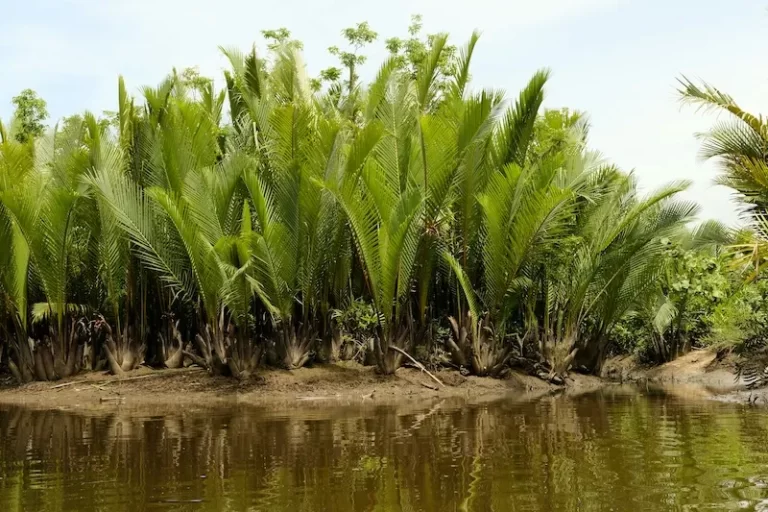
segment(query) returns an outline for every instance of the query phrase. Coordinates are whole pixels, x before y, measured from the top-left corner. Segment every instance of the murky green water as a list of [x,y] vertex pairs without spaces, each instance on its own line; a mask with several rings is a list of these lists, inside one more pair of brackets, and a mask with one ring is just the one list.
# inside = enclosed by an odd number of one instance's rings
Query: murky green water
[[246,407],[141,413],[120,410],[110,414],[82,415],[59,411],[34,411],[18,408],[0,408],[0,511],[136,511],[140,510],[271,511],[398,511],[701,510],[768,509],[768,409],[688,401],[669,397],[603,393],[576,398],[558,397],[527,403],[502,400],[479,405],[460,405],[447,402],[389,407],[369,404],[347,407],[314,404],[280,412]]

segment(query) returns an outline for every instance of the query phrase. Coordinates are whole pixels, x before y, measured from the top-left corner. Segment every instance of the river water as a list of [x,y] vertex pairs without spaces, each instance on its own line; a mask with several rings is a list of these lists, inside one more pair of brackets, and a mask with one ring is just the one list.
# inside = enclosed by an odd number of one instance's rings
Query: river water
[[239,406],[224,408],[191,407],[141,411],[124,408],[89,414],[0,406],[0,511],[138,511],[142,510],[267,511],[515,511],[768,510],[768,409],[688,400],[643,392],[603,392],[575,397],[548,397],[525,403],[508,398],[473,404],[446,401],[388,406],[366,403],[347,405],[312,403],[285,410]]

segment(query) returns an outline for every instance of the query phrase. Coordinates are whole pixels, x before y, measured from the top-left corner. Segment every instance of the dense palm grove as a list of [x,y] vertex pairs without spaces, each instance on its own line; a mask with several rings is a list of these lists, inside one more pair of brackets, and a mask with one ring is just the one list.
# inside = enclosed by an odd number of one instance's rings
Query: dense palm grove
[[223,50],[230,63],[222,91],[192,70],[171,73],[158,87],[146,87],[134,98],[120,78],[115,112],[99,118],[88,112],[66,118],[51,131],[40,124],[45,105],[29,90],[16,98],[16,119],[0,128],[0,344],[3,362],[20,382],[64,378],[86,369],[105,369],[121,375],[143,364],[172,368],[196,363],[214,374],[248,378],[263,364],[293,369],[310,363],[357,358],[391,375],[410,354],[426,363],[459,366],[476,375],[502,376],[510,366],[521,365],[555,379],[571,369],[597,371],[611,350],[636,350],[662,361],[706,340],[725,344],[759,339],[767,324],[761,282],[743,285],[745,271],[715,245],[730,235],[711,221],[691,228],[698,206],[676,197],[688,184],[678,182],[648,193],[639,192],[636,176],[616,168],[587,146],[588,124],[581,112],[541,109],[548,73],[540,70],[515,97],[494,89],[470,89],[470,64],[478,34],[460,49],[449,45],[445,34],[420,38],[417,18],[407,39],[386,40],[391,54],[370,83],[363,84],[356,72],[365,59],[357,52],[377,36],[365,23],[343,31],[352,51],[331,50],[343,64],[310,80],[301,58],[301,46],[286,30],[266,31],[270,52]]

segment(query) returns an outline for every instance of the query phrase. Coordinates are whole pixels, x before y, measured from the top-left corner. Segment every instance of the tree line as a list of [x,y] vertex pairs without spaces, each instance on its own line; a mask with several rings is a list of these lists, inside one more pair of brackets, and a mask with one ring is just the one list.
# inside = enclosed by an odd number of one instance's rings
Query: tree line
[[[690,184],[678,182],[641,194],[636,175],[618,168],[588,146],[589,121],[580,111],[541,109],[550,72],[538,70],[518,94],[470,87],[470,66],[479,34],[460,47],[449,46],[447,34],[421,35],[421,18],[414,17],[407,39],[386,39],[389,55],[369,84],[360,80],[361,50],[379,37],[365,22],[343,31],[348,49],[330,48],[341,64],[310,78],[302,61],[301,46],[286,29],[265,31],[268,51],[221,49],[230,63],[221,89],[193,69],[174,71],[156,87],[144,87],[136,98],[119,78],[116,110],[99,117],[89,112],[65,118],[54,129],[45,130],[46,104],[28,89],[15,99],[16,117],[0,127],[0,357],[19,382],[65,378],[85,369],[107,369],[120,376],[144,363],[174,368],[193,362],[214,373],[249,378],[263,363],[294,369],[313,362],[356,357],[391,375],[409,353],[426,363],[452,365],[477,375],[500,376],[517,363],[556,379],[572,369],[597,372],[611,350],[643,350],[665,359],[726,328],[733,315],[722,309],[735,300],[752,300],[753,310],[740,326],[753,325],[765,296],[755,280],[744,299],[743,268],[734,267],[721,244],[753,244],[755,232],[731,233],[715,221],[693,225],[699,206],[677,196]],[[713,275],[724,280],[716,295],[702,284]],[[717,132],[705,146],[720,158],[711,140],[723,142]],[[708,94],[687,83],[685,95]]]

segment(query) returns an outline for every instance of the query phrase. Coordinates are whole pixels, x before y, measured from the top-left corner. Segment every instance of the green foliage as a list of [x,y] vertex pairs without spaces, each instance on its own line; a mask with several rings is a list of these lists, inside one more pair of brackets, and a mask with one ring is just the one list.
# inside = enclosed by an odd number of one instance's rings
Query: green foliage
[[534,133],[531,145],[532,156],[540,157],[552,153],[558,153],[577,154],[583,151],[586,147],[589,125],[587,117],[584,113],[565,108],[554,110],[547,110],[537,120],[534,126]]
[[[681,87],[679,91],[682,101],[702,109],[726,112],[730,118],[719,122],[709,131],[698,135],[702,143],[701,154],[703,158],[714,159],[720,164],[722,172],[716,181],[737,191],[745,203],[756,208],[758,213],[765,214],[768,208],[768,161],[766,149],[768,145],[768,126],[762,116],[752,114],[741,109],[731,96],[706,83],[698,85],[684,77],[679,80]],[[746,214],[751,215],[756,212],[749,210]]]
[[177,82],[180,86],[188,88],[198,93],[202,93],[209,87],[212,82],[211,78],[201,76],[197,67],[187,67],[178,73]]
[[670,243],[664,254],[664,273],[641,307],[630,311],[615,328],[610,336],[623,351],[636,352],[649,361],[667,361],[694,347],[714,346],[719,349],[756,347],[763,343],[768,333],[768,317],[765,308],[768,290],[763,280],[745,285],[743,269],[734,266],[732,256],[727,253],[713,253],[711,249],[692,248]]
[[297,40],[291,38],[291,31],[284,27],[276,29],[262,30],[261,33],[268,43],[268,49],[273,51],[285,46],[287,46],[299,50],[303,49],[303,43]]
[[733,249],[741,263],[752,265],[754,271],[748,279],[755,279],[765,268],[768,261],[768,178],[768,125],[762,115],[752,114],[742,109],[730,95],[705,82],[697,84],[683,76],[679,81],[680,85],[679,93],[682,101],[702,109],[727,113],[726,119],[720,121],[709,131],[697,135],[702,142],[701,156],[706,159],[713,159],[719,164],[721,171],[716,183],[732,188],[744,206],[741,213],[748,222],[751,234],[745,242],[734,245]]
[[[385,46],[392,56],[396,58],[409,73],[415,76],[420,68],[424,66],[431,52],[445,35],[439,34],[430,34],[423,36],[421,32],[423,28],[422,15],[416,14],[411,16],[411,23],[408,28],[408,38],[390,37],[385,42]],[[457,51],[456,46],[446,46],[442,52],[438,61],[439,72],[446,78],[452,76],[456,70],[453,59]]]
[[[555,376],[576,365],[597,370],[611,341],[625,339],[699,340],[728,330],[726,306],[735,282],[718,255],[713,267],[695,247],[716,241],[722,231],[709,223],[692,235],[685,227],[698,211],[694,204],[675,199],[688,183],[673,183],[645,195],[639,192],[636,178],[607,163],[588,147],[586,115],[566,109],[541,111],[550,71],[537,71],[519,94],[509,98],[497,90],[470,90],[470,68],[479,33],[457,50],[444,34],[421,36],[421,17],[414,17],[407,40],[387,39],[390,55],[370,84],[361,83],[358,72],[365,59],[361,51],[378,37],[365,21],[342,31],[348,50],[330,49],[341,63],[320,73],[326,88],[308,78],[298,43],[286,28],[264,31],[268,51],[221,49],[229,62],[222,91],[194,68],[177,71],[132,99],[122,78],[118,82],[118,105],[107,120],[86,113],[65,118],[49,137],[37,136],[35,151],[0,130],[0,276],[3,330],[18,341],[13,357],[29,378],[37,355],[51,349],[61,361],[41,378],[57,378],[78,370],[85,334],[103,336],[105,349],[92,355],[117,373],[135,368],[148,346],[156,364],[178,366],[185,356],[214,373],[250,377],[266,352],[269,361],[291,369],[302,366],[331,339],[331,358],[338,353],[339,329],[359,341],[373,339],[373,358],[382,373],[394,373],[406,351],[429,358],[449,352],[453,363],[481,375],[503,375],[514,353],[543,361]],[[28,335],[36,337],[32,355],[23,351]],[[758,299],[745,294],[736,300],[757,304]],[[433,339],[445,345],[448,351],[434,350]],[[48,329],[31,324],[30,313]]]
[[333,46],[328,49],[329,53],[338,58],[342,68],[333,66],[320,71],[320,77],[311,82],[312,89],[320,92],[323,82],[328,83],[327,101],[333,104],[333,108],[343,111],[349,119],[355,119],[361,106],[358,68],[366,62],[367,57],[359,52],[365,47],[377,39],[378,34],[372,30],[367,22],[362,22],[342,30],[342,35],[350,49],[349,51],[343,50],[337,46]]
[[[355,71],[356,67],[364,64],[366,60],[366,56],[358,54],[359,50],[376,40],[378,36],[376,32],[372,30],[367,22],[362,22],[353,27],[349,27],[342,30],[342,34],[353,51],[342,51],[337,46],[333,46],[328,49],[329,53],[337,57],[342,65],[348,70],[349,76],[348,87],[350,91],[354,88],[355,83],[359,77]],[[332,81],[338,80],[340,75],[338,68],[329,68],[320,73],[323,80]]]
[[36,92],[31,89],[24,89],[19,95],[12,98],[12,102],[15,107],[14,118],[16,125],[15,136],[16,140],[22,143],[28,142],[40,136],[44,133],[45,127],[43,123],[48,117],[47,105],[46,101],[38,96]]
[[378,315],[371,304],[361,299],[353,299],[344,308],[332,310],[332,317],[338,324],[341,328],[344,334],[359,342],[363,342],[373,338],[379,321]]
[[733,189],[744,206],[741,212],[748,224],[746,228],[735,234],[727,251],[731,260],[726,274],[730,285],[730,294],[708,319],[712,326],[703,341],[717,346],[742,348],[763,343],[767,335],[763,307],[765,300],[765,285],[762,280],[768,259],[768,224],[765,217],[768,212],[768,128],[764,116],[744,111],[730,95],[705,82],[696,83],[683,76],[679,81],[681,101],[701,109],[726,113],[726,117],[715,124],[711,130],[696,135],[701,141],[701,156],[706,159],[714,159],[721,169],[717,182]]
[[768,285],[762,280],[751,285],[740,287],[712,313],[711,329],[701,341],[705,344],[720,349],[734,349],[747,352],[765,348],[768,338]]

